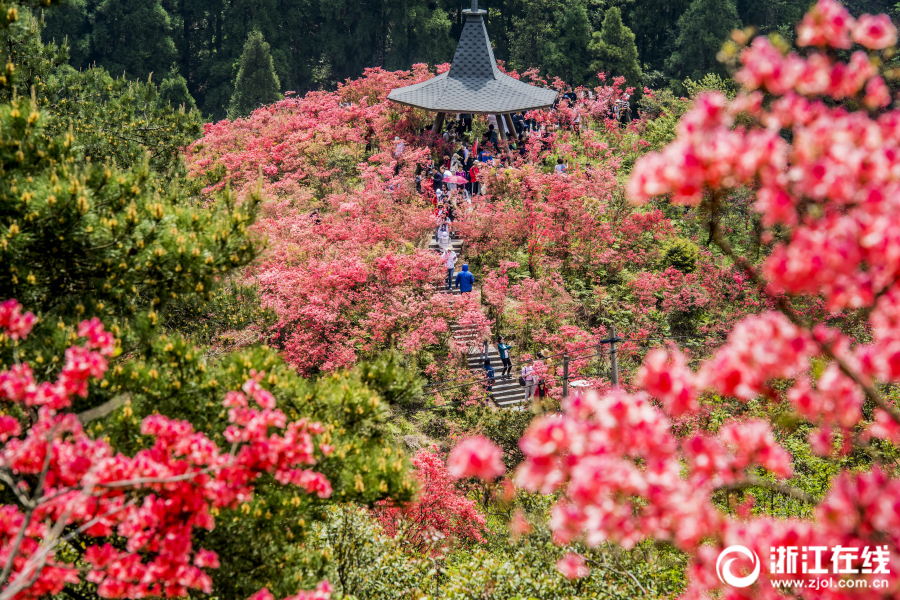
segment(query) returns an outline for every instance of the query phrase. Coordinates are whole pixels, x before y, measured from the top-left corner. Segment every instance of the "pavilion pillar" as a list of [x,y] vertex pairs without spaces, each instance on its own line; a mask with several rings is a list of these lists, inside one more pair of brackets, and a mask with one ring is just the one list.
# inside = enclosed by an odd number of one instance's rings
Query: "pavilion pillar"
[[436,136],[441,136],[445,118],[445,112],[438,112],[436,116],[433,124],[432,131]]
[[511,136],[517,138],[515,127],[512,119],[511,114],[508,113],[503,115],[504,119]]
[[503,125],[503,115],[497,113],[496,117],[499,133],[500,139],[506,142],[507,140],[506,129]]

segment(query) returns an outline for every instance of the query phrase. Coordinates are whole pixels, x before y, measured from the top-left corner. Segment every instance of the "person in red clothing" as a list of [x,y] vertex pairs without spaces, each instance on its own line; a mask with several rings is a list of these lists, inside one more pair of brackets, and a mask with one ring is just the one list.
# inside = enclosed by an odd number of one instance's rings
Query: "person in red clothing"
[[469,171],[469,175],[471,183],[472,192],[472,196],[479,195],[480,185],[478,179],[480,161],[475,161],[475,162]]

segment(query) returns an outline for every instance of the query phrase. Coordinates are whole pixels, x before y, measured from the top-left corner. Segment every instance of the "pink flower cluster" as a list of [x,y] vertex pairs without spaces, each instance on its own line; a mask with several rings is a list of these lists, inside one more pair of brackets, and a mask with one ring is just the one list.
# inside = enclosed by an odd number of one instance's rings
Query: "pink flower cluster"
[[[332,591],[332,587],[328,581],[323,581],[318,584],[315,590],[311,591],[300,591],[297,595],[285,597],[284,600],[330,600]],[[248,600],[274,600],[274,597],[267,588],[264,588],[251,596]]]
[[[768,557],[769,547],[810,545],[864,547],[890,540],[890,548],[898,549],[900,517],[891,494],[900,484],[877,468],[868,474],[842,475],[816,510],[815,523],[790,519],[750,518],[747,506],[733,516],[724,515],[713,503],[713,494],[724,486],[740,485],[759,466],[779,479],[792,476],[791,456],[777,442],[768,423],[758,420],[725,423],[716,436],[696,435],[676,441],[667,418],[650,404],[646,395],[612,392],[603,397],[591,392],[565,400],[562,414],[540,417],[531,425],[520,443],[527,460],[517,471],[516,482],[528,490],[562,495],[551,511],[551,524],[556,542],[564,545],[579,539],[594,547],[608,540],[629,547],[647,538],[671,542],[691,556],[689,597],[704,597],[722,585],[716,574],[716,559],[721,549],[738,543]],[[774,580],[786,577],[764,571],[760,581],[744,597],[777,598]],[[571,553],[557,563],[557,569],[571,579],[589,574],[582,558]],[[892,551],[889,574],[877,576],[887,579],[889,591],[900,585],[900,558]],[[822,576],[800,573],[789,577],[806,581]],[[882,590],[866,598],[892,597],[892,592]],[[818,597],[801,591],[801,598]],[[880,532],[891,532],[885,539]]]
[[36,322],[36,318],[33,313],[29,312],[23,314],[20,304],[14,299],[8,299],[0,305],[0,329],[4,330],[5,334],[15,341],[27,337]]
[[[782,477],[790,476],[790,456],[779,447],[766,423],[759,421],[727,424],[715,437],[695,435],[679,443],[673,436],[669,420],[650,403],[646,395],[614,392],[601,397],[592,392],[564,400],[564,414],[540,417],[530,427],[520,443],[527,460],[516,473],[516,482],[530,491],[551,493],[561,488],[563,499],[553,508],[551,524],[557,541],[564,544],[580,538],[593,546],[608,539],[629,547],[648,537],[669,540],[685,550],[695,549],[705,537],[714,536],[727,520],[710,506],[713,492],[721,485],[743,481],[749,468],[759,465]],[[682,458],[691,466],[687,478],[681,478]]]
[[767,38],[759,37],[741,55],[742,68],[734,78],[748,90],[761,89],[780,96],[791,91],[803,96],[826,96],[838,99],[852,98],[863,92],[865,104],[873,109],[888,105],[891,100],[889,91],[884,81],[879,75],[876,67],[865,52],[858,51],[853,54],[849,63],[836,62],[825,54],[813,53],[807,58],[803,58],[794,52],[784,55]]
[[643,202],[654,196],[671,193],[674,204],[699,205],[707,188],[734,188],[759,180],[765,185],[778,181],[783,175],[787,144],[776,131],[761,129],[749,131],[739,128],[733,130],[734,112],[721,93],[707,93],[698,98],[693,109],[683,116],[678,126],[678,138],[660,153],[652,153],[644,157],[637,163],[627,186],[627,193],[633,200]]
[[[87,546],[84,558],[91,567],[84,579],[95,584],[101,597],[185,596],[192,589],[211,592],[211,579],[202,569],[219,566],[215,553],[194,546],[192,539],[195,528],[213,529],[215,510],[233,507],[252,498],[255,479],[269,472],[279,481],[327,499],[332,491],[327,478],[308,468],[317,462],[313,437],[325,431],[320,423],[304,420],[288,422],[271,393],[259,386],[263,373],[253,373],[240,392],[229,392],[224,401],[231,424],[225,433],[233,452],[223,452],[205,434],[195,431],[190,423],[153,414],[142,421],[141,432],[156,439],[152,446],[130,457],[115,453],[105,440],[89,438],[75,414],[56,412],[69,406],[74,396],[87,394],[89,381],[103,377],[116,342],[97,319],[81,323],[77,334],[86,339],[84,346],[70,347],[62,372],[55,383],[36,383],[26,362],[0,373],[0,393],[5,401],[38,407],[37,420],[26,430],[13,416],[0,416],[0,467],[18,478],[17,490],[35,506],[29,513],[14,505],[0,506],[0,561],[13,564],[7,588],[17,598],[35,598],[60,592],[65,584],[80,582],[80,571],[54,558],[61,528],[75,529],[90,537],[120,536],[125,542],[121,549],[107,543]],[[4,321],[4,331],[25,331],[15,319]],[[5,302],[6,314],[20,314],[17,303]],[[144,491],[139,501],[130,500],[135,489]]]
[[897,41],[897,29],[886,14],[875,16],[863,14],[858,21],[853,18],[842,4],[836,0],[819,0],[816,4],[805,16],[797,28],[797,46],[813,46],[846,49],[851,47],[851,36],[853,41],[869,49],[878,50],[895,45]]
[[475,436],[461,442],[452,450],[448,459],[448,470],[450,474],[457,478],[477,477],[486,481],[492,481],[505,473],[505,467],[502,461],[502,450],[492,442],[483,436]]
[[[20,402],[28,406],[46,406],[54,410],[59,410],[70,406],[72,396],[86,397],[88,392],[88,381],[101,378],[107,369],[107,357],[113,354],[115,347],[115,340],[109,333],[105,332],[99,320],[95,318],[90,321],[83,321],[78,328],[78,336],[87,338],[85,345],[71,347],[65,351],[65,363],[55,383],[43,382],[39,384],[35,382],[31,368],[26,362],[14,365],[8,370],[0,372],[0,399],[15,402]],[[9,335],[27,335],[34,315],[28,313],[17,318],[10,318],[4,328]],[[7,300],[3,306],[9,308],[10,315],[20,313],[20,307],[15,300]],[[28,322],[27,326],[23,326],[23,322]]]

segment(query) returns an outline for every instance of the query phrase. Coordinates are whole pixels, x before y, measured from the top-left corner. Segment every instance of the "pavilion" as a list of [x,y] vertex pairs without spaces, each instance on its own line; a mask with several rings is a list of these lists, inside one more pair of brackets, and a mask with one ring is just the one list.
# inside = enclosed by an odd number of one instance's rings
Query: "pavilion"
[[[484,19],[487,11],[478,9],[478,0],[472,0],[471,10],[462,11],[466,18],[458,46],[449,70],[421,83],[392,90],[388,96],[389,100],[405,105],[416,107],[437,113],[433,129],[440,133],[446,113],[481,114],[495,114],[499,125],[505,118],[506,130],[514,131],[511,114],[519,112],[545,108],[552,105],[557,95],[556,90],[540,88],[520,81],[501,72],[494,57]],[[498,127],[501,139],[506,139],[505,127]]]

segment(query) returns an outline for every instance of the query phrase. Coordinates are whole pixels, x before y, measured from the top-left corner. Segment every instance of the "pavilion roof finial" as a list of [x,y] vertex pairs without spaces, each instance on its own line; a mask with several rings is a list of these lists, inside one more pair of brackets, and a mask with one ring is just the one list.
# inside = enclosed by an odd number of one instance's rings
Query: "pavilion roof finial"
[[538,109],[551,106],[557,95],[556,90],[539,88],[513,78],[500,71],[494,56],[486,25],[487,10],[479,9],[478,0],[471,0],[471,10],[462,10],[465,20],[458,44],[449,70],[425,81],[392,90],[387,98],[397,103],[437,112],[480,113],[503,114]]

